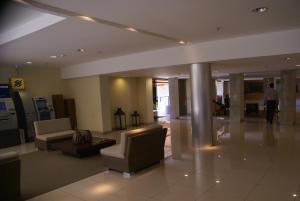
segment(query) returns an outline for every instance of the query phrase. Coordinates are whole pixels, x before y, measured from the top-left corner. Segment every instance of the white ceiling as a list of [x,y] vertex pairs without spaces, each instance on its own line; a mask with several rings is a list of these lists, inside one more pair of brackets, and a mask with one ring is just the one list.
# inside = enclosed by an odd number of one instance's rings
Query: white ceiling
[[[295,28],[300,26],[300,11],[299,13],[300,4],[299,0],[203,0],[123,0],[91,0],[87,1],[77,0],[38,0],[41,2],[54,6],[81,13],[85,15],[92,16],[124,24],[192,42],[204,41],[228,38],[245,35],[289,29]],[[250,11],[254,8],[263,6],[269,7],[269,11],[263,14],[256,14]],[[223,31],[217,32],[216,27],[223,27]]]
[[[260,33],[291,29],[300,27],[300,0],[294,0],[171,0],[122,0],[91,0],[87,1],[77,0],[37,0],[38,2],[84,15],[91,16],[121,24],[192,42],[207,41]],[[27,61],[32,61],[34,66],[40,67],[49,66],[66,66],[104,58],[108,58],[138,52],[174,46],[179,44],[167,40],[106,25],[81,20],[78,18],[65,16],[65,20],[7,43],[0,46],[0,66],[12,66],[23,64]],[[18,9],[24,9],[24,5],[19,4],[15,10],[9,13],[10,17],[6,18],[6,27],[10,28],[18,24],[12,16],[15,16]],[[266,13],[256,14],[250,10],[260,6],[266,6],[270,9]],[[216,66],[217,69],[229,66],[241,65],[223,62]],[[32,13],[39,11],[50,12],[30,6],[25,9],[30,9]],[[50,55],[59,55],[66,54],[65,58],[49,59]],[[86,49],[84,53],[77,52],[78,47]],[[245,60],[249,66],[254,65],[250,60]],[[221,31],[217,31],[216,27],[221,27]],[[62,15],[60,12],[55,14]]]

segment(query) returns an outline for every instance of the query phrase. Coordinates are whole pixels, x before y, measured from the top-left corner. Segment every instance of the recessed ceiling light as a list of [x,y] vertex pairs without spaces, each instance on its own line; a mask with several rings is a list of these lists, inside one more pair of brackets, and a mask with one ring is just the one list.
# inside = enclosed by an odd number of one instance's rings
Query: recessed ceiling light
[[267,11],[269,9],[266,7],[259,7],[251,10],[253,11],[251,12],[258,13],[262,13]]
[[221,30],[224,28],[219,26],[217,27],[216,28],[217,32],[221,31]]
[[31,61],[27,61],[26,64],[30,64],[29,65],[33,63]]
[[139,32],[137,30],[131,27],[127,27],[126,30],[133,32]]
[[214,181],[217,183],[218,183],[222,182],[219,180]]
[[178,43],[183,45],[187,43],[186,42],[182,40],[178,42]]
[[78,16],[79,18],[86,21],[94,22],[96,21],[92,18],[87,16]]
[[78,52],[82,52],[86,51],[82,48],[77,49]]
[[51,55],[50,58],[52,59],[56,59],[58,57],[54,55]]
[[296,197],[297,197],[297,194],[294,194],[291,196]]
[[221,155],[219,153],[218,158],[221,158]]
[[190,175],[186,174],[183,176],[187,177]]

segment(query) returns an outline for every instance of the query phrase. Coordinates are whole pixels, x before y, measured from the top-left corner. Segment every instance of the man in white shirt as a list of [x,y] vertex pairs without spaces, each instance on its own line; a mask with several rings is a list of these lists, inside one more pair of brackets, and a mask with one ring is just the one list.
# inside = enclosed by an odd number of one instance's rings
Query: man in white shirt
[[273,124],[273,118],[276,107],[277,109],[278,101],[278,94],[276,90],[274,89],[274,85],[275,84],[271,83],[268,89],[266,89],[264,96],[264,102],[267,107],[267,113],[266,117],[267,123]]

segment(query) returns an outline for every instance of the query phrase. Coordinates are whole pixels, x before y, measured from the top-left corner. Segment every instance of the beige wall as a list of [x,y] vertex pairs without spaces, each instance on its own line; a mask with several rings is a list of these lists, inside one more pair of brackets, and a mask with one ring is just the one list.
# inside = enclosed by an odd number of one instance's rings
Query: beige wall
[[153,86],[152,79],[150,78],[137,78],[138,90],[138,112],[140,113],[141,117],[141,122],[144,123],[150,123],[154,121],[153,106]]
[[[25,86],[26,90],[20,95],[26,96],[29,101],[35,96],[50,96],[54,94],[63,94],[65,98],[73,98],[75,99],[78,128],[81,129],[86,129],[103,132],[111,130],[115,122],[113,114],[116,111],[117,107],[121,107],[127,113],[127,125],[131,125],[131,113],[136,109],[141,115],[141,121],[144,123],[148,123],[153,121],[152,100],[152,78],[114,78],[103,76],[94,76],[81,78],[61,80],[60,75],[60,70],[57,68],[33,68],[25,67],[17,74],[14,68],[0,68],[0,83],[8,83],[10,77],[19,75],[25,79]],[[108,117],[111,121],[107,121]]]
[[50,96],[53,94],[59,94],[63,93],[64,89],[63,80],[60,79],[60,70],[57,68],[48,68],[38,67],[32,68],[34,67],[29,67],[23,68],[18,71],[18,74],[15,69],[16,68],[10,67],[2,68],[0,68],[0,82],[3,83],[9,83],[9,78],[13,76],[22,77],[24,78],[25,82],[25,88],[24,93],[27,93],[29,97],[40,96]]
[[[127,126],[131,125],[131,115],[136,109],[140,113],[141,117],[141,123],[148,123],[153,122],[153,104],[152,83],[152,79],[150,78],[110,78],[111,110],[111,114],[112,114],[116,111],[119,106],[126,114]],[[115,120],[113,114],[112,116],[112,124],[115,128]]]
[[81,129],[88,129],[94,131],[98,131],[102,132],[102,123],[101,108],[100,87],[99,76],[91,76],[93,77],[88,77],[72,79],[64,80],[65,84],[65,92],[64,94],[66,98],[73,98],[75,99],[78,128]]
[[60,70],[57,68],[36,68],[32,69],[28,68],[25,68],[23,72],[23,76],[25,80],[25,84],[26,90],[32,97],[37,96],[50,96],[54,94],[62,94],[64,91],[64,84],[63,80],[60,79]]
[[[122,109],[126,114],[127,125],[131,125],[131,114],[134,110],[138,110],[138,106],[137,85],[137,79],[135,78],[111,78],[110,81],[110,85],[111,105],[111,113],[112,115],[116,111],[118,107],[121,107]],[[112,124],[114,128],[115,126],[115,120],[113,115],[112,116]]]

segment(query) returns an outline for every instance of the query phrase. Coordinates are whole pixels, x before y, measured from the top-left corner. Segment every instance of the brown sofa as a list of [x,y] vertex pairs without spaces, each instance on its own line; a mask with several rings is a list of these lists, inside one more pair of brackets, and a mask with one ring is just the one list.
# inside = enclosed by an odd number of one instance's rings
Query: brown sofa
[[17,153],[15,152],[7,152],[9,153],[0,154],[0,200],[7,201],[17,201],[21,200],[20,185],[20,163],[21,163]]
[[160,125],[154,124],[145,127],[121,133],[121,139],[120,144],[115,145],[107,148],[101,149],[101,153],[103,158],[104,164],[110,169],[115,170],[126,173],[132,173],[160,162],[164,157],[164,147],[167,130]]
[[51,149],[51,144],[55,142],[71,138],[76,131],[72,130],[70,120],[69,118],[62,118],[58,119],[55,119],[39,121],[35,121],[34,123],[35,133],[36,133],[35,140],[36,147],[40,149],[41,150],[46,150]]

